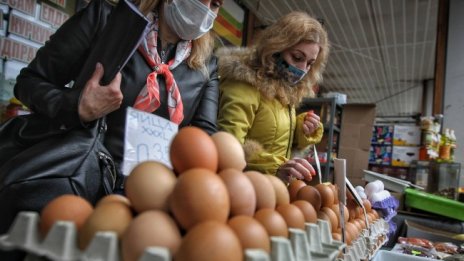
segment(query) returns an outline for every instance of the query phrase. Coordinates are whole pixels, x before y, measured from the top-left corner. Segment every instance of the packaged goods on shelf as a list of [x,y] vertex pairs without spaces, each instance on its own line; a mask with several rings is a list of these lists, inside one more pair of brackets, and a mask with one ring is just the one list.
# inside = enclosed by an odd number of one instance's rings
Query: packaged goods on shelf
[[393,140],[393,144],[396,146],[416,146],[420,145],[421,132],[419,126],[399,125],[395,125],[394,128]]
[[417,161],[419,158],[419,147],[417,146],[393,146],[392,157],[392,166],[406,167],[410,165],[413,161]]

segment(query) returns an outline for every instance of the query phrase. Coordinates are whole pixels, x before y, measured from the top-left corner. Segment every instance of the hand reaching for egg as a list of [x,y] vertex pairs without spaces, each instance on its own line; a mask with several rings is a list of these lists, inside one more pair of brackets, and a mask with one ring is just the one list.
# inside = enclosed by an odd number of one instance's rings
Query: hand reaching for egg
[[294,158],[287,161],[278,168],[277,172],[277,176],[285,182],[289,182],[293,179],[297,179],[302,180],[311,181],[313,177],[317,174],[314,169],[310,163],[306,159],[298,158]]
[[320,118],[317,114],[313,113],[315,112],[311,110],[309,111],[308,111],[305,117],[303,124],[303,130],[305,134],[305,135],[309,136],[310,135],[315,131],[316,131],[319,126]]

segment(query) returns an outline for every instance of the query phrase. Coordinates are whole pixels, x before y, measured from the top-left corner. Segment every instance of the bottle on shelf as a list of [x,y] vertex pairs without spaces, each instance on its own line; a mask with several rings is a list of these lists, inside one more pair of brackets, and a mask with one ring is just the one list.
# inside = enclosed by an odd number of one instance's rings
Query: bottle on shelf
[[455,134],[454,129],[451,129],[450,132],[449,140],[450,142],[450,162],[454,162],[455,158],[455,151],[457,147],[457,143]]
[[448,128],[446,128],[442,134],[441,134],[439,150],[439,158],[438,158],[440,162],[449,162],[450,160],[450,136],[450,132]]

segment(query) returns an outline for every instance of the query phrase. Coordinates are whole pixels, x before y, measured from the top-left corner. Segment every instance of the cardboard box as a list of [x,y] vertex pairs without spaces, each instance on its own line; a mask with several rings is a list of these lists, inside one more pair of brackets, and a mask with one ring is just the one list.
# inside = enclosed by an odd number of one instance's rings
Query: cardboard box
[[421,131],[419,126],[403,125],[395,125],[394,128],[393,140],[393,144],[396,146],[419,146],[421,141]]
[[394,166],[407,167],[411,165],[412,161],[418,160],[419,158],[419,148],[418,146],[414,147],[404,146],[393,146],[392,159],[392,166]]
[[347,177],[351,179],[352,178],[360,178],[364,176],[363,170],[368,169],[369,152],[361,149],[355,148],[349,148],[343,147],[339,149],[339,158],[346,159],[346,163]]
[[361,179],[363,176],[363,170],[368,168],[370,145],[375,116],[375,104],[346,104],[343,108],[339,148],[339,158],[346,159],[347,176],[351,181],[356,179],[355,183],[361,183]]
[[365,187],[366,183],[366,180],[365,182],[364,178],[351,177],[350,179],[349,177],[349,180],[354,187],[359,186]]

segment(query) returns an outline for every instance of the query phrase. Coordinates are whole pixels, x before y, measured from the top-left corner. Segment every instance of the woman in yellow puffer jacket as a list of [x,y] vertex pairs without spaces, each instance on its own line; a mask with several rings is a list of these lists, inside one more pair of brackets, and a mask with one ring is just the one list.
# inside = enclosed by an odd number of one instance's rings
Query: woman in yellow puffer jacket
[[247,162],[246,170],[255,170],[263,173],[276,175],[283,180],[288,182],[291,178],[304,179],[310,181],[315,174],[313,167],[304,158],[291,158],[291,151],[293,146],[302,149],[309,145],[320,142],[323,134],[323,127],[318,116],[310,112],[297,115],[295,109],[303,97],[314,97],[312,87],[322,80],[322,72],[326,64],[329,48],[327,33],[319,22],[303,12],[291,12],[264,30],[256,44],[249,48],[222,48],[218,51],[220,83],[220,99],[218,121],[219,129],[233,134],[243,145]]

